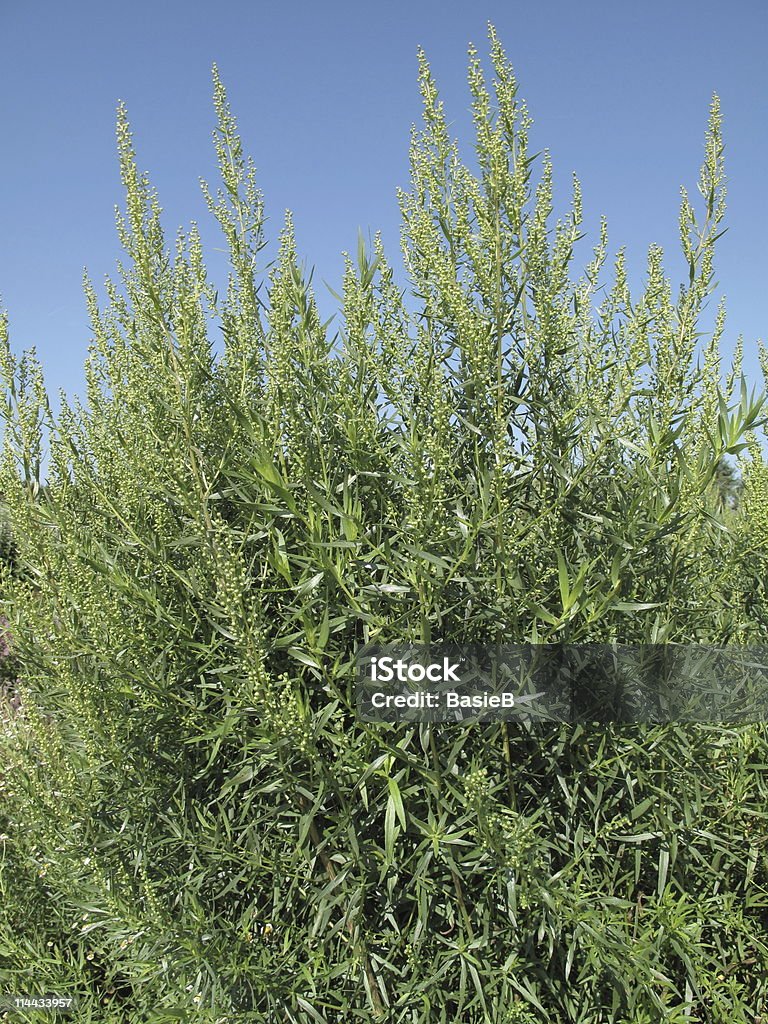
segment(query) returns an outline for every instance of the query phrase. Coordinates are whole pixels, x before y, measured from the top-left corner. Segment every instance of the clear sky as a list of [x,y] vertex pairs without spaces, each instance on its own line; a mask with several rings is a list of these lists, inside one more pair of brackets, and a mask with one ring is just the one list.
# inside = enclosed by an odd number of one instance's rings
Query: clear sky
[[[679,275],[677,216],[681,183],[695,193],[711,94],[717,91],[722,100],[729,185],[727,233],[719,243],[718,292],[726,296],[729,316],[724,347],[729,350],[740,332],[745,338],[749,376],[758,383],[755,341],[766,337],[768,108],[768,2],[736,0],[727,7],[707,0],[633,2],[403,2],[201,3],[196,0],[98,1],[0,0],[0,119],[3,155],[0,164],[0,301],[10,314],[13,348],[37,347],[51,391],[79,392],[90,333],[81,284],[84,266],[98,284],[120,256],[112,209],[122,202],[114,139],[116,104],[126,102],[140,163],[159,192],[169,241],[178,226],[199,221],[209,251],[221,244],[200,192],[198,178],[214,179],[211,65],[217,63],[248,152],[255,158],[273,240],[289,207],[293,211],[301,256],[314,268],[324,314],[335,308],[321,281],[338,288],[344,249],[354,251],[358,232],[382,231],[391,261],[399,257],[397,186],[407,186],[409,126],[420,118],[416,53],[421,45],[427,54],[455,131],[466,149],[472,143],[465,52],[470,41],[487,57],[487,21],[494,22],[533,118],[532,148],[551,150],[557,192],[567,200],[573,170],[583,182],[585,225],[595,230],[603,213],[608,219],[610,249],[626,245],[633,276],[641,274],[649,242],[664,245],[674,283]],[[579,262],[589,259],[589,245],[583,242]]]

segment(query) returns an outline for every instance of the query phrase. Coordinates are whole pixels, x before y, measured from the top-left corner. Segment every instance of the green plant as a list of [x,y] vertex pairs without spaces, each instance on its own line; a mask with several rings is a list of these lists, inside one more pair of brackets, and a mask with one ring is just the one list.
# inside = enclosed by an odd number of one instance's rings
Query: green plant
[[[231,250],[231,277],[223,298],[210,285],[195,227],[166,247],[156,197],[137,167],[125,111],[118,111],[118,146],[127,207],[117,222],[127,258],[103,305],[86,281],[93,333],[85,403],[66,403],[54,421],[34,355],[14,356],[2,331],[6,432],[0,472],[22,571],[2,578],[21,676],[21,707],[3,723],[0,828],[0,980],[15,991],[32,984],[79,995],[83,1020],[444,1021],[748,1021],[766,1001],[765,728],[401,727],[365,724],[354,718],[354,654],[361,642],[392,640],[747,643],[762,637],[766,604],[753,587],[765,564],[762,400],[749,393],[737,363],[720,386],[722,308],[699,365],[699,318],[713,282],[712,257],[725,209],[719,103],[712,106],[701,178],[702,217],[683,195],[679,227],[690,276],[674,302],[658,248],[650,249],[645,290],[631,298],[621,252],[605,295],[598,298],[608,250],[605,224],[592,260],[576,280],[570,271],[583,223],[578,181],[570,215],[552,227],[552,167],[546,158],[537,184],[528,144],[529,118],[499,42],[491,30],[494,96],[471,50],[469,76],[477,134],[475,172],[460,162],[425,58],[419,62],[425,127],[411,139],[412,189],[400,195],[410,299],[402,292],[379,238],[346,260],[337,334],[322,322],[287,219],[275,264],[262,268],[264,205],[214,70],[220,192],[204,191]],[[742,506],[723,507],[716,477],[725,457],[746,454]],[[224,333],[220,354],[211,342],[210,317]]]

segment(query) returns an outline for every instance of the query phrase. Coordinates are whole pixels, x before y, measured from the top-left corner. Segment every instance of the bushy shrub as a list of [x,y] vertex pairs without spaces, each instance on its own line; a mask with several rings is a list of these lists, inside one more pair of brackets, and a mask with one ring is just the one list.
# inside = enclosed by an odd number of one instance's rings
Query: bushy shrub
[[[474,170],[460,162],[425,58],[419,63],[425,126],[411,141],[412,188],[401,194],[407,296],[378,239],[346,260],[337,333],[322,321],[287,218],[274,266],[262,268],[264,206],[218,77],[214,74],[221,191],[205,193],[229,245],[232,271],[224,297],[209,283],[195,227],[166,247],[157,198],[137,166],[125,111],[118,112],[118,146],[127,207],[117,224],[127,257],[103,304],[86,281],[93,332],[85,403],[64,404],[54,423],[35,356],[15,357],[2,330],[6,428],[0,484],[9,507],[21,571],[2,578],[21,679],[21,706],[5,713],[2,737],[0,977],[8,990],[46,989],[78,995],[81,1021],[581,1021],[749,1021],[766,1003],[765,729],[713,727],[393,726],[365,724],[354,717],[354,652],[372,640],[749,643],[765,632],[765,470],[757,437],[763,408],[741,379],[740,356],[721,385],[722,308],[713,335],[701,345],[701,314],[713,284],[713,253],[724,211],[720,110],[713,101],[700,180],[702,214],[683,197],[679,229],[690,273],[675,299],[658,248],[650,248],[644,292],[632,298],[621,252],[606,288],[607,229],[580,277],[570,271],[583,223],[578,181],[570,214],[552,227],[552,169],[546,157],[536,184],[527,113],[502,49],[492,31],[493,96],[472,50],[469,76],[477,134]],[[717,472],[727,456],[741,456],[745,490],[738,508],[722,501]],[[224,335],[219,352],[208,321]]]

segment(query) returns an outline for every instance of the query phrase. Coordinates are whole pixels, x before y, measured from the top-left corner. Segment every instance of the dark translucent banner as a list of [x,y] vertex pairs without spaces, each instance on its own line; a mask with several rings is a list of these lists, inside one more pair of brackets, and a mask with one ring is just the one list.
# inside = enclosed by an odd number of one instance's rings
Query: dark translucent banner
[[768,720],[768,646],[640,645],[585,644],[581,645],[432,645],[399,643],[383,646],[366,646],[357,653],[357,714],[366,721],[431,723],[503,720],[535,720],[568,723],[648,723],[693,722],[741,724]]

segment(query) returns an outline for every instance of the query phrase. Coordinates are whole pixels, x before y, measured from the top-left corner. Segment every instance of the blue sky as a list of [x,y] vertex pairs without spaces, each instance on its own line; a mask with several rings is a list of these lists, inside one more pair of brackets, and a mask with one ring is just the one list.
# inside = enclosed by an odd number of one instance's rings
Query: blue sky
[[[0,166],[0,301],[10,314],[13,348],[37,347],[51,391],[80,392],[90,332],[81,285],[84,266],[98,285],[120,256],[112,208],[122,202],[114,136],[116,104],[126,102],[141,166],[159,192],[169,240],[178,226],[199,221],[215,274],[219,257],[210,251],[221,244],[199,189],[198,177],[214,178],[211,64],[217,62],[247,149],[256,161],[273,241],[288,207],[294,213],[299,249],[314,274],[325,315],[335,308],[321,281],[338,288],[344,249],[354,251],[358,232],[382,232],[391,260],[398,259],[399,226],[395,187],[408,185],[408,127],[420,118],[416,53],[420,45],[427,53],[452,125],[466,152],[472,141],[465,54],[470,40],[487,56],[487,21],[494,22],[533,118],[532,147],[552,152],[556,191],[567,201],[573,170],[583,185],[585,226],[596,230],[601,214],[607,215],[611,251],[625,244],[634,278],[639,280],[649,242],[664,245],[673,282],[679,275],[677,215],[681,183],[695,191],[711,94],[721,95],[729,186],[727,234],[719,243],[718,292],[727,298],[726,351],[744,334],[750,377],[758,383],[755,340],[766,337],[768,206],[766,191],[768,96],[765,45],[768,34],[768,5],[762,0],[738,0],[727,9],[711,2],[645,3],[392,2],[383,4],[230,2],[215,5],[179,0],[117,4],[91,1],[6,3],[0,4],[0,114],[4,156]],[[577,255],[583,264],[590,256],[588,240]]]

